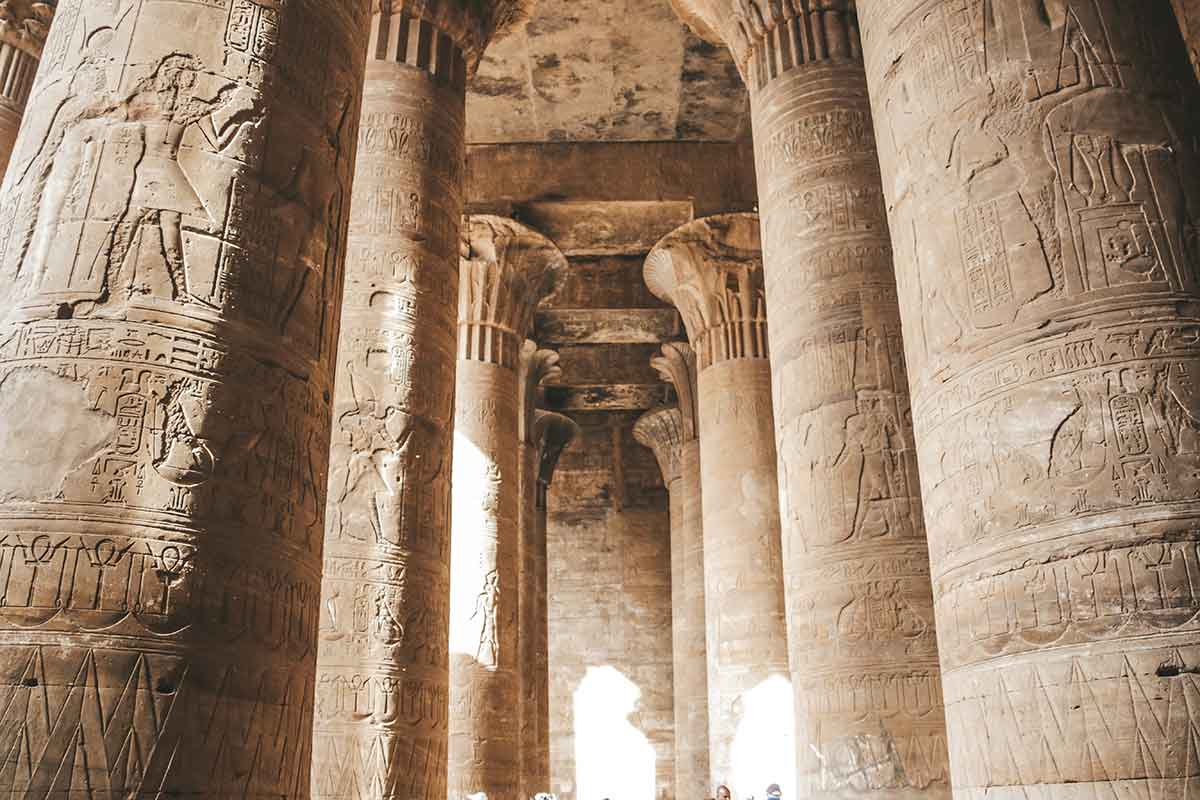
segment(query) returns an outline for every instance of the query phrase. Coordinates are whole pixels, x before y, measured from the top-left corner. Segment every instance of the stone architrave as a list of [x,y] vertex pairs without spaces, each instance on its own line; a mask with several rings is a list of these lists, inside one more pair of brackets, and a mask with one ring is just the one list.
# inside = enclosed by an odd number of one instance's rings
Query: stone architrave
[[4,172],[16,144],[25,107],[31,92],[56,6],[56,0],[5,0],[0,6],[0,175]]
[[354,188],[337,374],[321,612],[312,796],[342,800],[394,795],[445,800],[447,779],[450,492],[461,218],[463,203],[465,85],[493,31],[514,21],[515,2],[478,4],[469,16],[453,3],[433,9],[423,2],[374,3]]
[[871,113],[853,2],[769,3],[758,0],[677,0],[705,18],[729,45],[750,90],[763,232],[764,267],[770,338],[792,678],[796,696],[799,794],[804,797],[840,797],[850,785],[860,794],[884,797],[948,797],[950,790],[933,601],[894,270]]
[[1200,75],[1200,0],[1171,0],[1187,47],[1189,55],[1199,77]]
[[335,348],[370,5],[369,0],[205,3],[62,0],[0,197],[0,521],[0,691],[4,698],[0,793],[16,797],[307,797]]
[[695,362],[688,344],[671,343],[664,346],[663,355],[651,361],[664,378],[678,386],[679,406],[654,410],[642,416],[634,427],[635,440],[654,451],[669,493],[670,512],[674,711],[675,715],[675,797],[705,797],[710,792],[708,702],[708,665],[705,623],[700,459],[695,412]]
[[539,390],[543,382],[558,379],[562,373],[557,352],[539,349],[534,341],[526,341],[522,350],[519,379],[521,417],[519,427],[520,470],[518,540],[520,572],[518,579],[518,637],[521,668],[520,719],[521,799],[528,798],[549,789],[549,719],[548,698],[549,680],[547,649],[546,546],[543,526],[540,542],[538,531],[539,462],[540,452],[538,417]]
[[682,316],[697,362],[697,416],[699,425],[707,645],[711,784],[729,784],[736,798],[762,794],[769,784],[778,782],[788,796],[794,796],[794,718],[788,667],[775,447],[758,216],[750,214],[731,214],[697,220],[674,231],[657,244],[645,262],[645,281],[656,296],[676,306]]
[[549,240],[510,219],[488,216],[469,216],[460,268],[459,333],[454,449],[450,621],[450,703],[449,796],[463,798],[483,791],[490,800],[518,800],[520,787],[520,656],[518,647],[520,435],[521,417],[519,375],[521,348],[531,327],[534,308],[551,291],[566,265],[564,256]]
[[1200,418],[1200,253],[1200,172],[1197,168],[1195,113],[1200,104],[1168,0],[975,4],[952,0],[860,0],[858,7],[894,247],[934,584],[953,785],[955,798],[1187,797],[1196,787],[1200,738]]
[[579,426],[567,416],[550,412],[536,411],[531,444],[535,457],[533,518],[524,546],[528,554],[522,588],[522,600],[528,599],[529,612],[523,608],[521,635],[522,675],[527,691],[522,703],[523,722],[528,726],[522,737],[522,771],[525,787],[521,798],[550,796],[550,685],[547,533],[548,493],[561,453],[582,434]]

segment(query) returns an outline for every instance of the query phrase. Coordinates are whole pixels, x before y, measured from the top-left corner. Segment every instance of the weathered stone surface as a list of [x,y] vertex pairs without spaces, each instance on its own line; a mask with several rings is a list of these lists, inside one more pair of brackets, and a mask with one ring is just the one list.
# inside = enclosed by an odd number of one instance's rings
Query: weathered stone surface
[[57,0],[7,0],[0,7],[0,175],[7,166],[17,139],[25,106],[33,86],[38,66],[54,12]]
[[709,791],[708,662],[706,640],[700,455],[695,404],[695,362],[688,345],[673,344],[665,346],[655,365],[664,372],[664,378],[679,385],[680,405],[651,411],[640,419],[634,429],[635,439],[654,451],[670,495],[673,673],[675,721],[675,798],[706,797]]
[[780,783],[789,797],[795,792],[794,730],[785,623],[777,475],[758,216],[741,214],[701,219],[675,231],[658,244],[646,260],[645,279],[653,292],[679,309],[696,355],[698,375],[697,402],[701,459],[707,648],[711,665],[708,676],[711,785],[728,784],[739,798],[763,792],[770,783]]
[[736,140],[745,124],[746,95],[727,54],[695,38],[677,21],[666,0],[540,0],[528,24],[490,48],[472,85],[468,101],[469,139],[472,143],[613,140],[638,141],[685,139],[717,141]]
[[522,220],[542,231],[558,245],[567,256],[645,255],[663,235],[693,219],[693,205],[691,201],[586,201],[533,202],[524,204],[519,209]]
[[673,724],[670,551],[666,494],[654,455],[634,441],[632,431],[638,413],[572,413],[582,430],[580,438],[562,455],[549,495],[548,541],[550,617],[552,783],[554,792],[562,799],[672,796],[674,791]]
[[682,332],[678,313],[671,309],[614,309],[564,310],[543,310],[538,312],[536,332],[540,341],[550,345],[573,343],[597,345],[616,344],[655,344],[678,337]]
[[531,797],[540,792],[548,792],[551,785],[549,622],[547,535],[548,491],[561,454],[580,434],[579,425],[564,415],[538,411],[536,417],[530,450],[535,455],[532,492],[534,500],[531,522],[524,543],[524,572],[522,576],[522,598],[529,601],[522,605],[521,645],[525,691],[523,697],[522,761],[523,797]]
[[[771,342],[791,672],[796,695],[798,790],[802,797],[841,797],[849,786],[860,794],[884,797],[948,797],[949,783],[933,605],[889,235],[853,3],[833,1],[811,6],[745,1],[703,4],[714,29],[725,32],[750,86],[764,239],[764,269]],[[853,687],[878,686],[881,690],[859,695]]]
[[[61,2],[0,199],[0,265],[4,315],[0,335],[0,508],[3,587],[0,594],[0,693],[5,697],[0,791],[14,797],[307,797],[334,354],[370,3],[301,1],[284,3]],[[21,14],[21,3],[0,3],[0,14]]]
[[522,203],[550,198],[587,201],[640,200],[691,200],[697,216],[754,209],[756,201],[752,147],[747,139],[729,143],[707,142],[539,143],[469,146],[467,166],[468,208],[474,213],[514,214]]
[[931,555],[955,798],[1186,796],[1197,770],[1189,755],[1196,742],[1197,586],[1192,567],[1197,539],[1200,400],[1192,376],[1199,368],[1197,253],[1196,89],[1167,2],[995,3],[988,7],[954,0],[862,0],[858,5],[893,240]]
[[1184,39],[1187,46],[1190,58],[1197,72],[1200,77],[1200,0],[1172,0]]
[[482,18],[469,20],[450,10],[396,2],[377,7],[372,18],[364,105],[352,210],[337,384],[318,666],[318,711],[314,742],[313,796],[320,798],[363,798],[398,792],[417,799],[446,797],[447,748],[450,492],[463,179],[465,80],[482,40],[497,22],[487,15],[509,18],[514,11],[501,2],[476,9]]
[[545,426],[538,424],[542,395],[541,384],[561,376],[558,353],[540,349],[534,341],[525,341],[518,375],[521,413],[519,432],[521,470],[518,490],[520,501],[518,524],[518,644],[520,652],[520,798],[529,798],[549,788],[548,712],[549,682],[546,619],[547,607],[546,589],[545,532],[544,523],[539,530],[540,464]]
[[566,262],[561,253],[544,237],[510,219],[473,215],[469,220],[460,277],[459,332],[453,475],[454,486],[451,561],[449,794],[458,798],[481,792],[493,800],[517,800],[520,790],[520,733],[521,661],[518,649],[520,430],[522,413],[518,375],[520,351],[531,328],[534,306],[551,291]]

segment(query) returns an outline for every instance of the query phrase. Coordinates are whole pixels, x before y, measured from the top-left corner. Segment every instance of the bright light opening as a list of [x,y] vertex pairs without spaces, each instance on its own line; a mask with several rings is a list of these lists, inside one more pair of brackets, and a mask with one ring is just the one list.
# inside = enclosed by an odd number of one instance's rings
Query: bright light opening
[[638,687],[614,667],[590,667],[574,693],[574,715],[577,800],[655,800],[656,778],[656,755],[646,736],[628,718],[635,712],[642,693]]
[[768,786],[778,783],[784,800],[796,800],[796,788],[794,698],[790,681],[776,674],[741,696],[741,711],[731,749],[732,769],[731,791],[735,800],[751,797],[764,800]]

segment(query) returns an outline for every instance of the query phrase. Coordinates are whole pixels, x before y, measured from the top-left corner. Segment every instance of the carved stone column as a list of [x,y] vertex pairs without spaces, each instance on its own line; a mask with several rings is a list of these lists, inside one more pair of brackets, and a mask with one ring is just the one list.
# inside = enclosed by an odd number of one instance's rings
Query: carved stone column
[[522,350],[519,379],[521,413],[519,431],[521,467],[519,492],[521,503],[518,523],[520,572],[518,580],[518,635],[521,669],[520,734],[521,784],[520,797],[525,800],[549,789],[549,711],[548,707],[549,673],[548,661],[546,547],[544,526],[539,540],[538,523],[539,507],[540,435],[544,432],[538,422],[539,388],[543,382],[562,376],[558,353],[548,350],[539,350],[533,341],[526,341]]
[[527,688],[522,707],[528,729],[523,732],[522,771],[524,782],[523,800],[548,792],[550,784],[550,697],[547,532],[547,495],[562,452],[582,434],[579,426],[567,416],[538,410],[533,431],[533,442],[536,459],[533,519],[525,544],[527,556],[522,598],[527,601],[528,613],[523,608],[521,649],[523,662],[522,678]]
[[1200,567],[1196,547],[1200,539],[1200,295],[1195,111],[1200,104],[1167,0],[973,4],[950,0],[862,0],[858,4],[896,259],[933,572],[955,798],[1183,796],[1194,790],[1200,714]]
[[[764,261],[779,462],[791,667],[797,703],[799,792],[802,797],[841,796],[849,785],[859,793],[890,797],[950,795],[932,592],[892,256],[854,4],[841,0],[807,3],[726,0],[700,9],[729,44],[750,89],[764,242]],[[862,685],[881,687],[861,696],[854,687]]]
[[469,18],[447,3],[436,14],[423,3],[394,1],[374,8],[353,201],[337,386],[322,604],[313,780],[313,796],[340,800],[395,795],[442,800],[446,797],[451,444],[452,440],[461,216],[463,201],[465,83],[493,29],[511,19],[513,3],[486,3]]
[[518,647],[518,527],[520,473],[519,430],[521,415],[518,371],[521,351],[537,303],[552,290],[556,277],[567,266],[564,257],[550,241],[512,220],[488,216],[470,216],[466,252],[461,261],[452,538],[450,626],[451,689],[450,698],[449,797],[458,798],[484,791],[490,800],[517,800],[519,794],[521,665]]
[[710,775],[713,784],[729,784],[736,797],[760,796],[771,782],[784,786],[786,796],[794,796],[794,722],[788,672],[775,448],[758,217],[747,213],[702,219],[681,227],[658,243],[645,262],[645,280],[654,293],[679,309],[697,359],[698,383],[697,402],[701,459],[707,652],[713,665],[709,672]]
[[703,798],[710,795],[707,633],[705,623],[700,451],[695,410],[695,359],[688,344],[665,344],[662,355],[651,362],[664,377],[677,386],[679,406],[649,412],[633,427],[636,440],[654,451],[670,495],[673,676],[675,723],[675,797],[680,798]]
[[6,169],[17,140],[23,114],[33,86],[57,0],[7,0],[0,7],[0,175]]
[[370,3],[206,3],[62,1],[0,200],[0,565],[0,693],[3,697],[1,793],[12,797],[307,797],[335,342]]
[[1172,0],[1184,39],[1188,49],[1189,55],[1198,75],[1200,75],[1200,0]]

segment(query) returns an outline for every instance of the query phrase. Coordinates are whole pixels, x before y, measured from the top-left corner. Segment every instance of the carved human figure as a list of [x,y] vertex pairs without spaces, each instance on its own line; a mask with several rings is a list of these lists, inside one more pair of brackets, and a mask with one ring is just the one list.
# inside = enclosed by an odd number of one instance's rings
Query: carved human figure
[[518,800],[521,789],[521,732],[522,662],[518,648],[520,553],[520,438],[522,422],[520,356],[537,304],[551,291],[567,262],[551,241],[512,220],[488,216],[470,216],[464,234],[459,297],[459,327],[453,475],[454,488],[451,563],[449,792],[456,797],[482,791],[497,800]]
[[[359,159],[353,190],[334,406],[335,414],[322,592],[331,619],[321,621],[311,792],[314,798],[349,800],[400,796],[422,800],[446,800],[447,787],[451,476],[460,236],[463,195],[465,85],[492,37],[516,21],[520,3],[508,0],[433,4],[403,0],[373,0],[362,121],[356,131]],[[286,175],[287,187],[303,187],[311,178],[311,163],[302,161]],[[307,298],[312,281],[280,282],[282,296]],[[278,236],[302,257],[316,248],[284,230]],[[285,188],[278,201],[286,206],[298,192]],[[233,0],[233,14],[240,14],[245,0]]]
[[651,291],[680,310],[697,361],[697,408],[703,525],[703,558],[708,691],[709,785],[765,786],[784,775],[794,776],[794,719],[789,702],[778,703],[774,687],[788,684],[788,674],[776,465],[758,217],[746,213],[701,219],[677,229],[658,243],[647,258],[643,274]]
[[[796,742],[799,796],[828,797],[846,792],[850,773],[857,791],[886,797],[949,796],[944,719],[940,709],[911,714],[896,692],[878,692],[860,704],[850,692],[830,689],[844,678],[900,686],[916,673],[932,697],[939,678],[937,646],[932,623],[932,595],[911,425],[899,309],[874,131],[885,119],[872,117],[853,1],[771,2],[764,0],[672,0],[702,36],[729,47],[750,91],[763,237],[764,278],[770,327],[770,353],[778,454],[791,665],[799,725]],[[897,575],[905,601],[927,620],[917,641],[898,631],[871,628],[869,639],[844,635],[842,608],[866,591],[871,575]],[[867,771],[843,762],[854,752],[896,753],[897,763]],[[940,296],[929,299],[930,313],[942,313]]]
[[[5,303],[0,319],[0,518],[0,584],[0,646],[7,697],[3,741],[11,766],[0,775],[0,792],[11,795],[307,797],[320,592],[321,544],[332,414],[333,335],[324,315],[338,309],[347,219],[336,199],[349,191],[356,149],[348,135],[358,121],[370,3],[164,3],[147,0],[61,0],[36,83],[28,60],[50,19],[50,4],[6,0],[0,11],[0,119],[28,94],[25,117],[0,196],[0,267]],[[279,308],[284,296],[261,292],[262,280],[312,274],[310,301]],[[320,254],[299,259],[258,237],[282,228]],[[278,199],[302,161],[308,174],[286,204]],[[301,107],[294,99],[317,85],[317,99]],[[9,156],[0,121],[0,151]]]
[[[1197,90],[1168,0],[1132,4],[1106,0],[977,4],[948,0],[857,3],[893,240],[930,551],[955,797],[1104,794],[1184,793],[1194,771],[1177,755],[1198,713],[1181,701],[1195,686],[1168,666],[1196,660],[1196,586],[1183,567],[1196,546],[1198,456],[1192,448],[1200,404],[1192,377],[1199,368],[1194,301],[1199,291],[1195,239],[1200,201],[1195,142]],[[1166,560],[1177,566],[1163,574],[1148,567]]]

